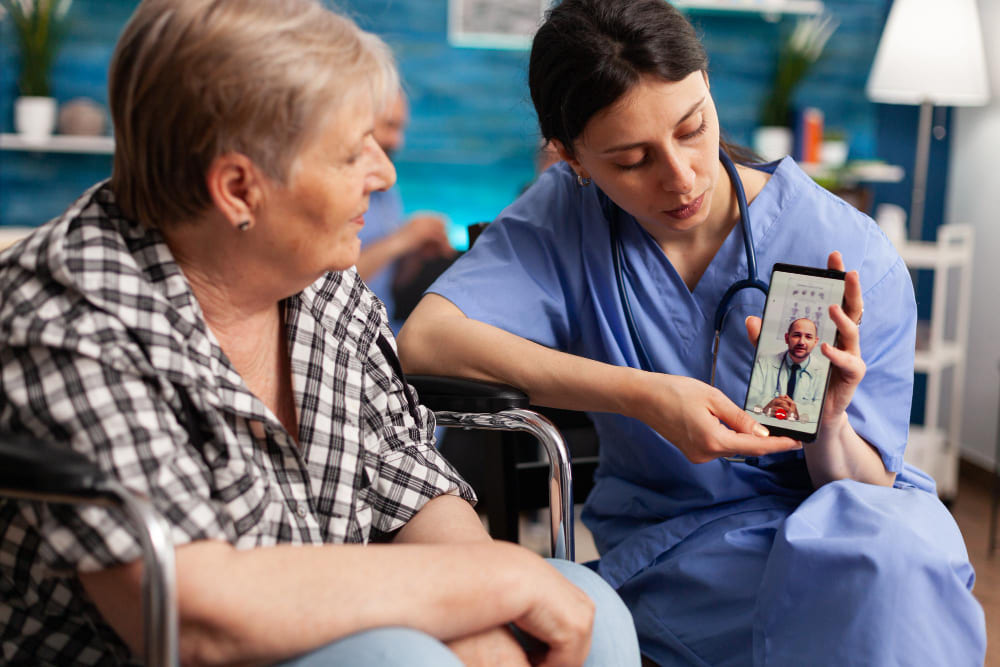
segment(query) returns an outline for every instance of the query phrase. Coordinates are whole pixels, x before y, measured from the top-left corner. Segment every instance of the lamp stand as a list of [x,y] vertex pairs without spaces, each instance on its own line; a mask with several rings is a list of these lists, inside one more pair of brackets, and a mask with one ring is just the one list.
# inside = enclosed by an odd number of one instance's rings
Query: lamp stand
[[929,164],[929,159],[933,104],[929,101],[923,101],[920,107],[913,187],[908,227],[910,240],[918,241],[922,240],[922,223],[926,194],[927,173]]

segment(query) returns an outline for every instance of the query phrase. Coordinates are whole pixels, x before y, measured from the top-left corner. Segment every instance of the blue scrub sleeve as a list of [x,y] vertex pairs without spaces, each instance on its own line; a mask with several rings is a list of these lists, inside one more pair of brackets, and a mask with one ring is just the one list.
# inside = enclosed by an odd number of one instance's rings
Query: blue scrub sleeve
[[910,407],[913,385],[913,369],[916,317],[916,304],[908,271],[898,253],[872,219],[819,186],[788,159],[779,165],[764,193],[773,185],[781,186],[781,197],[760,195],[750,208],[764,222],[773,215],[776,224],[764,228],[757,240],[758,253],[765,258],[762,264],[765,268],[773,260],[816,266],[825,266],[828,254],[835,249],[841,251],[846,269],[859,271],[865,310],[860,335],[862,357],[866,364],[866,374],[858,388],[848,409],[848,415],[854,430],[878,450],[887,471],[902,472],[904,450],[908,436]]
[[579,224],[565,224],[574,216],[578,216],[580,194],[572,190],[564,169],[554,168],[546,172],[536,183],[486,228],[468,252],[451,266],[428,290],[451,301],[468,317],[500,328],[548,347],[566,350],[575,337],[576,309],[574,305],[579,303],[582,265],[579,255],[581,236]]
[[[897,256],[889,271],[871,286],[863,290],[865,312],[860,329],[860,342],[866,373],[848,409],[849,419],[856,432],[878,449],[887,470],[898,473],[903,470],[903,455],[907,439],[914,378],[913,371],[917,315],[912,283],[903,260]],[[861,266],[862,284],[866,267]]]

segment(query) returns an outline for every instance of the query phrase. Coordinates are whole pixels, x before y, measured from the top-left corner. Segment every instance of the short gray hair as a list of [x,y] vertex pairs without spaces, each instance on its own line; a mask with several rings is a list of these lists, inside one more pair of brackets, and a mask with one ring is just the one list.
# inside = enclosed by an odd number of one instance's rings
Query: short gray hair
[[352,21],[325,8],[315,0],[144,0],[134,13],[118,41],[109,71],[109,98],[116,142],[111,185],[124,214],[152,227],[191,218],[212,205],[204,177],[213,159],[230,151],[245,154],[267,177],[286,183],[300,150],[329,114],[355,94],[371,94],[377,111],[390,101],[400,85],[391,51],[377,36],[360,30]]

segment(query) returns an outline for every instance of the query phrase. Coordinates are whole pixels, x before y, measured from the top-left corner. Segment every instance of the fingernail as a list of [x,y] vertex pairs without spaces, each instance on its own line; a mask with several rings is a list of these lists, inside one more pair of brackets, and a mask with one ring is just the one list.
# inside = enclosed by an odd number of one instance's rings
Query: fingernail
[[762,437],[767,437],[769,434],[769,430],[764,426],[758,423],[753,429],[753,434]]

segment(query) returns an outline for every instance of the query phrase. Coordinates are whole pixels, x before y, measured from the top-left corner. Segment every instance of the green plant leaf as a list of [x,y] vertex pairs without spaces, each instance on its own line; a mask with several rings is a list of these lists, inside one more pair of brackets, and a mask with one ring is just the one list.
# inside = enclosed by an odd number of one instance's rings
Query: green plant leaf
[[50,96],[50,72],[67,25],[66,14],[73,0],[0,0],[0,4],[11,18],[17,38],[20,58],[20,72],[18,78],[20,93],[26,96]]
[[780,47],[771,90],[762,103],[759,121],[761,125],[787,126],[789,122],[790,104],[795,90],[819,59],[826,44],[839,23],[830,15],[822,15],[799,19],[791,33],[784,39]]

